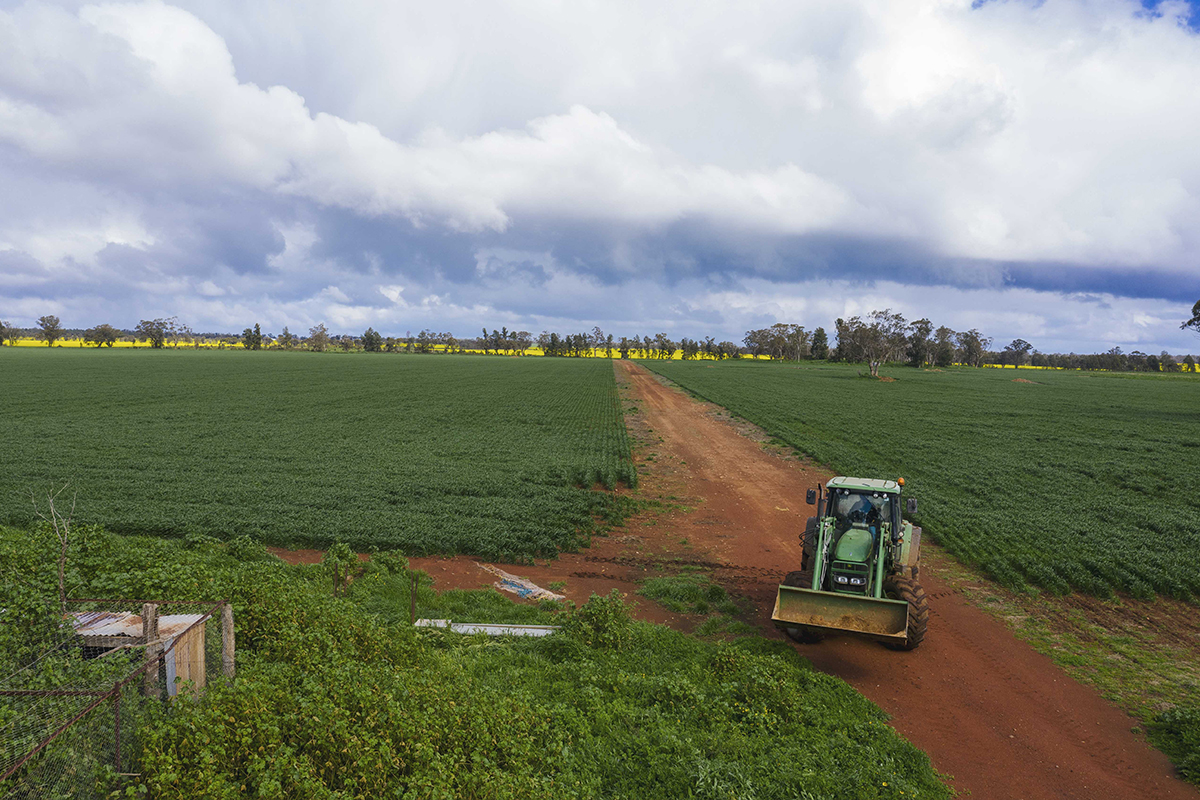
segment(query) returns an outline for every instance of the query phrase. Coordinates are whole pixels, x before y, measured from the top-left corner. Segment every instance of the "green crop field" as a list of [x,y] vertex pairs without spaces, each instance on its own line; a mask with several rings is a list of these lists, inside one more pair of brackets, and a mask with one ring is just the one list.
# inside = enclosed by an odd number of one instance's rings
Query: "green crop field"
[[704,398],[725,407],[842,474],[907,478],[910,494],[920,499],[919,523],[952,553],[1011,587],[1029,582],[1060,594],[1072,588],[1106,597],[1116,590],[1147,598],[1156,592],[1194,599],[1200,592],[1200,428],[1200,382],[1191,376],[1137,376],[1074,372],[954,369],[943,372],[899,368],[883,371],[897,379],[888,383],[862,378],[854,366],[650,361],[641,363]]
[[32,520],[31,494],[68,479],[78,494],[77,518],[118,532],[229,537],[247,534],[282,545],[322,545],[341,540],[357,548],[398,547],[412,554],[461,552],[508,560],[551,555],[583,544],[599,516],[615,514],[620,504],[614,494],[594,488],[636,481],[610,361],[604,360],[180,351],[36,351],[0,348],[0,454],[0,522],[27,526]]

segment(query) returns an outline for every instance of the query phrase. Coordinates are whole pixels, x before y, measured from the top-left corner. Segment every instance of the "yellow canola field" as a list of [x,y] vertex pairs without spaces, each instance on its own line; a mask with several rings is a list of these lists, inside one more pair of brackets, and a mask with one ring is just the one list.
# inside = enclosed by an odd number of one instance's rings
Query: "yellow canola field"
[[[66,338],[56,341],[54,347],[70,347],[75,348],[96,347],[94,345],[87,343],[81,338]],[[113,348],[129,348],[150,349],[149,342],[138,342],[126,340],[118,340],[113,344]],[[15,344],[19,347],[47,347],[45,341],[34,337],[25,337],[17,340]],[[217,348],[218,342],[205,340],[200,342],[200,348]],[[194,344],[188,343],[180,343],[179,348],[192,348]],[[235,345],[224,345],[228,348],[241,348],[240,343]],[[171,349],[176,349],[172,346],[167,346]]]
[[[222,344],[216,340],[201,340],[198,345],[200,349],[245,349],[240,342]],[[82,338],[65,338],[57,341],[53,347],[88,348],[96,346],[85,342]],[[149,341],[141,342],[122,339],[114,343],[113,349],[150,349]],[[24,337],[16,341],[17,347],[46,347],[45,341],[34,337]],[[581,357],[588,358],[609,358],[602,349],[583,353]],[[197,344],[181,342],[177,345],[167,345],[166,349],[195,349]],[[524,356],[545,356],[544,350],[536,347],[530,347],[525,351]],[[631,350],[631,357],[637,359],[649,358],[648,354],[641,350]],[[768,356],[741,355],[742,359],[769,360]],[[447,348],[444,344],[432,345],[433,352],[444,353]],[[482,349],[464,349],[463,353],[484,354]],[[671,360],[682,361],[682,351],[676,351]],[[715,360],[703,354],[698,354],[695,360]],[[340,347],[331,344],[328,352],[341,352]],[[619,354],[614,347],[612,359],[619,358]],[[266,349],[278,349],[273,346]]]

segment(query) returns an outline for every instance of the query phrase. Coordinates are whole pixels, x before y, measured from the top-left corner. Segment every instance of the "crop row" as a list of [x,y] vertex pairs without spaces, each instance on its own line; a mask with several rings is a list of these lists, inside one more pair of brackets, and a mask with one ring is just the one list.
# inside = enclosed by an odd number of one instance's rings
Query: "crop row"
[[1032,583],[1059,594],[1075,589],[1105,597],[1118,590],[1146,598],[1158,592],[1178,597],[1200,597],[1200,448],[1200,417],[1196,413],[1196,383],[1188,377],[1152,377],[1139,380],[1098,373],[1038,372],[1035,383],[1013,381],[1013,370],[896,371],[893,383],[861,378],[853,367],[806,367],[735,363],[712,365],[649,363],[645,364],[697,394],[726,407],[840,473],[868,477],[907,477],[909,492],[920,499],[919,523],[952,553],[1010,586]]
[[6,465],[0,477],[0,522],[27,524],[33,519],[29,493],[68,479],[79,495],[78,517],[124,533],[250,535],[283,545],[321,545],[342,540],[356,547],[400,548],[415,554],[462,552],[512,560],[549,555],[584,544],[599,515],[611,514],[618,500],[608,489],[636,481],[610,362],[597,360],[376,358],[323,358],[304,353],[40,352],[17,350],[0,352],[0,392],[6,404],[0,442]]

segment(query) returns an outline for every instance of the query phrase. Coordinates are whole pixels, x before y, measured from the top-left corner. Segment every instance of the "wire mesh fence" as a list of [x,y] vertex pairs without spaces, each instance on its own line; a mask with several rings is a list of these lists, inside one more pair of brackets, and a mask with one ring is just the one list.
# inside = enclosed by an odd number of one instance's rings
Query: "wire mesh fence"
[[137,731],[140,720],[187,695],[202,693],[213,682],[233,675],[234,648],[232,614],[227,603],[218,601],[178,601],[70,600],[61,615],[5,622],[4,640],[7,652],[0,662],[4,672],[0,680],[0,799],[104,796],[119,781],[137,773],[140,753]]

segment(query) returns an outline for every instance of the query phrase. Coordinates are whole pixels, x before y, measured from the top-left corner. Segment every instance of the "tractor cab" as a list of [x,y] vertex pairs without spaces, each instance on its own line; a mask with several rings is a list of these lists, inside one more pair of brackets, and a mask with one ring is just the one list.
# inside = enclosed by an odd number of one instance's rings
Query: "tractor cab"
[[897,529],[896,515],[899,504],[893,501],[897,491],[887,491],[891,487],[831,486],[827,504],[830,513],[832,549],[827,576],[822,587],[835,592],[863,595],[868,595],[871,590],[878,560],[885,551],[879,547],[881,540],[890,545],[891,532]]

